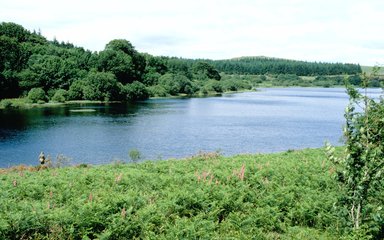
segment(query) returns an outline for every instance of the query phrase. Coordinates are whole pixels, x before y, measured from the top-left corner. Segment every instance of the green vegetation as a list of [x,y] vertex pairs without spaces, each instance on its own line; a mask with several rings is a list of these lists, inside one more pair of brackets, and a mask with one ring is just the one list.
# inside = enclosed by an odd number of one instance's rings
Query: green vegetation
[[58,102],[62,103],[66,101],[68,97],[68,91],[67,91],[63,89],[60,89],[56,91],[52,98],[52,101],[57,102]]
[[234,74],[245,74],[243,73],[260,75],[267,74],[295,74],[301,76],[330,75],[349,74],[356,74],[361,73],[361,66],[354,64],[330,63],[310,62],[264,57],[242,57],[233,59],[213,61],[212,63],[219,71]]
[[[60,102],[75,100],[118,101],[132,101],[143,100],[149,97],[165,97],[182,95],[191,96],[213,95],[228,91],[248,90],[260,86],[329,86],[340,85],[340,75],[345,74],[352,76],[361,73],[360,65],[335,63],[317,63],[260,57],[251,57],[223,60],[186,59],[170,57],[159,57],[138,52],[129,41],[122,39],[111,40],[101,52],[92,52],[68,43],[48,40],[38,32],[30,32],[18,24],[2,22],[0,27],[0,99],[25,98],[34,103],[42,103],[47,101]],[[7,107],[20,106],[8,100],[0,105]]]
[[133,150],[130,150],[128,154],[130,158],[133,163],[137,163],[142,157],[140,152],[136,149],[131,149]]
[[[344,129],[344,134],[346,141],[346,150],[344,155],[340,157],[335,156],[333,148],[328,144],[327,149],[329,159],[337,165],[337,180],[342,188],[343,193],[338,202],[346,218],[350,219],[350,223],[355,231],[361,234],[370,234],[378,236],[381,240],[384,236],[384,220],[382,217],[382,205],[383,201],[380,197],[384,184],[384,146],[383,142],[384,136],[384,102],[383,98],[376,100],[369,98],[366,93],[364,94],[359,93],[355,88],[348,86],[347,90],[350,97],[350,103],[347,107],[345,115],[346,121],[346,125]],[[363,82],[362,87],[366,90],[371,76],[363,75]],[[379,72],[377,68],[373,70],[373,76]]]
[[[2,190],[0,197],[0,238],[5,239],[78,239],[82,238],[125,239],[137,238],[152,239],[230,239],[336,239],[353,237],[348,224],[333,205],[342,195],[339,185],[333,179],[336,175],[336,168],[326,157],[322,149],[309,150],[289,151],[284,153],[261,155],[241,155],[233,157],[223,157],[216,153],[202,153],[184,160],[173,160],[135,164],[115,164],[91,167],[84,164],[76,167],[56,168],[47,168],[18,167],[0,170],[0,186]],[[379,207],[384,200],[383,188],[381,188],[371,206]],[[371,227],[384,226],[383,222],[371,222]],[[382,208],[376,214],[384,214]]]
[[32,88],[28,93],[28,99],[33,103],[45,102],[46,100],[46,95],[43,89],[41,88]]

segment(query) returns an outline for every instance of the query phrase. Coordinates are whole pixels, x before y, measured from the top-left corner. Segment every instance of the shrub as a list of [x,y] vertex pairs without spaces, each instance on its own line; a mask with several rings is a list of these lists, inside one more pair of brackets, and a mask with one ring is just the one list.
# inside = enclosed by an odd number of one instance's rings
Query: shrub
[[362,80],[360,76],[358,75],[351,75],[353,76],[349,76],[348,79],[349,84],[351,84],[357,86],[361,85],[362,84]]
[[132,161],[133,162],[135,163],[139,161],[142,157],[140,152],[136,149],[133,149],[129,151],[129,156]]
[[68,93],[68,100],[79,100],[83,99],[83,88],[85,84],[85,81],[81,80],[77,80],[73,82],[69,88]]
[[59,102],[65,102],[67,98],[68,94],[68,92],[67,91],[63,89],[60,89],[56,91],[52,98],[52,101]]
[[44,102],[46,101],[46,97],[45,92],[42,88],[32,88],[28,93],[28,98],[32,103],[36,103],[40,101],[40,102]]
[[126,92],[126,99],[129,101],[145,100],[146,99],[149,97],[149,93],[144,84],[140,82],[136,81],[133,82],[133,83],[125,85],[124,88],[125,94]]
[[208,80],[204,85],[205,92],[206,91],[211,92],[215,92],[219,93],[223,92],[223,88],[220,81],[214,80]]
[[144,75],[144,78],[143,83],[144,83],[148,86],[149,85],[153,85],[157,84],[158,80],[161,76],[162,75],[156,72],[149,72]]
[[159,85],[160,85],[166,90],[168,94],[172,95],[176,95],[180,93],[191,94],[193,94],[195,90],[193,86],[192,87],[192,83],[185,75],[178,73],[180,74],[176,74],[168,73],[159,78]]
[[165,97],[167,96],[167,92],[164,87],[159,85],[154,85],[156,86],[151,86],[147,88],[150,96],[153,97]]
[[12,107],[12,101],[8,99],[3,99],[2,101],[1,99],[0,106],[2,108],[8,108]]
[[101,72],[91,71],[88,75],[85,80],[85,84],[82,89],[83,91],[83,98],[87,100],[107,101],[114,100],[118,100],[120,90],[118,86],[118,83],[114,74],[110,72]]
[[[346,125],[344,128],[344,133],[346,144],[346,149],[345,153],[342,157],[338,157],[333,154],[333,149],[328,143],[327,152],[330,160],[335,163],[338,167],[336,178],[343,192],[343,196],[339,201],[341,212],[348,212],[350,223],[356,232],[367,228],[371,235],[379,235],[383,227],[382,212],[382,200],[380,200],[380,191],[382,191],[384,176],[383,170],[384,166],[384,145],[383,141],[384,137],[384,99],[377,100],[369,98],[366,93],[364,95],[358,92],[355,88],[348,86],[348,94],[350,98],[350,104],[347,106],[345,115]],[[362,79],[363,83],[363,89],[367,89],[369,77],[363,75]]]

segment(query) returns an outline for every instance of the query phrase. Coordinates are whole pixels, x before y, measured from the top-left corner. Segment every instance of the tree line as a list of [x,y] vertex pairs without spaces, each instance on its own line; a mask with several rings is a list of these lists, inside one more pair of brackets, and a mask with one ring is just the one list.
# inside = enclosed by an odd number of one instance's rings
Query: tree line
[[349,74],[347,75],[358,74],[362,72],[360,65],[356,64],[342,63],[334,63],[312,62],[300,61],[285,59],[262,57],[244,57],[232,59],[212,61],[212,64],[220,71],[232,74],[258,74],[256,75],[265,74],[294,74],[300,76],[332,75]]
[[70,100],[133,101],[145,99],[151,96],[159,97],[182,94],[189,95],[200,95],[252,88],[252,84],[232,77],[222,77],[228,74],[284,74],[307,75],[345,74],[355,74],[361,72],[360,65],[348,64],[313,63],[297,61],[267,58],[245,58],[226,60],[187,59],[152,55],[138,52],[129,41],[122,39],[115,39],[106,44],[104,50],[97,52],[93,52],[69,43],[47,40],[40,32],[30,31],[15,23],[1,22],[0,27],[0,99],[9,98],[26,97],[33,102],[46,101],[51,100],[60,102]]

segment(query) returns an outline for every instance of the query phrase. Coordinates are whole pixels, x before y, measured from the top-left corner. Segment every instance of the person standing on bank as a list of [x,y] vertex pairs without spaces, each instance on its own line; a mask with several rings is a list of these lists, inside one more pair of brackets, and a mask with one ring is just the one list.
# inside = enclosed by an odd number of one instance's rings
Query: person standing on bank
[[44,152],[41,152],[39,156],[39,161],[41,165],[44,165],[45,161],[45,157]]

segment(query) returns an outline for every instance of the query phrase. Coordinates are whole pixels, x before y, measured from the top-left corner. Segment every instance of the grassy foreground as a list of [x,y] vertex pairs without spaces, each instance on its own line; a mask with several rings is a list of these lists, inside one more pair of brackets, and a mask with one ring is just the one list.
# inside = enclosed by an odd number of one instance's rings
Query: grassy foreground
[[182,160],[173,160],[135,164],[125,164],[117,163],[99,166],[82,166],[61,168],[41,169],[18,167],[11,169],[0,169],[0,239],[130,239],[134,238],[147,239],[340,239],[349,235],[341,226],[345,223],[337,215],[333,205],[336,201],[339,193],[338,188],[332,177],[335,168],[326,159],[323,149],[308,149],[300,151],[288,151],[284,153],[257,155],[242,155],[231,157],[222,157],[215,153],[201,153],[194,157]]

